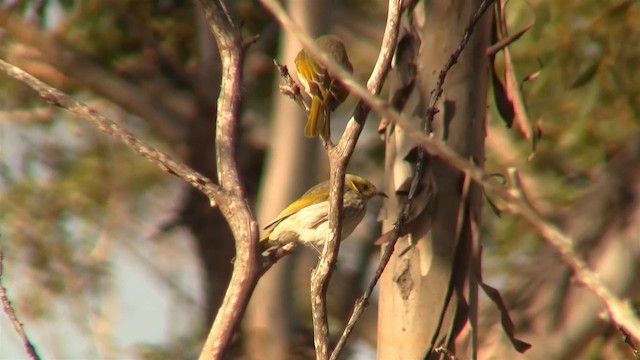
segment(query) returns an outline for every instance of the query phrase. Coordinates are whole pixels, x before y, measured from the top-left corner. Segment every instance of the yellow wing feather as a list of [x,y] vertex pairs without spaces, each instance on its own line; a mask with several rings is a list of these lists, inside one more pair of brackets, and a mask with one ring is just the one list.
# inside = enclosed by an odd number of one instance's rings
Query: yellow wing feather
[[264,229],[268,229],[272,228],[280,222],[305,207],[324,201],[328,201],[328,181],[326,181],[316,185],[310,189],[298,199],[292,203],[279,213],[276,219],[264,227]]

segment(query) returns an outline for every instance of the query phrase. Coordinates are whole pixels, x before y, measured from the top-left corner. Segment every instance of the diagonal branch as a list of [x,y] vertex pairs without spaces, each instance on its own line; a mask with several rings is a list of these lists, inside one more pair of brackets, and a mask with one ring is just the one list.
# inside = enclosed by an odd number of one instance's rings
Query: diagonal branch
[[480,20],[489,6],[493,4],[495,0],[484,0],[479,6],[464,32],[463,37],[455,51],[450,55],[449,59],[445,64],[439,73],[437,82],[435,88],[431,91],[431,96],[425,117],[425,130],[430,125],[437,111],[436,105],[442,95],[444,82],[448,73],[457,62],[460,56],[470,39],[474,29],[479,20]]
[[3,249],[0,243],[0,301],[2,304],[4,311],[13,325],[16,332],[21,339],[26,352],[30,360],[41,360],[33,343],[26,334],[24,327],[16,315],[13,306],[7,296],[6,292],[7,292],[2,281],[3,271]]
[[[358,104],[338,144],[334,147],[329,141],[325,146],[328,152],[330,167],[330,182],[331,186],[329,201],[330,206],[329,215],[330,230],[319,261],[312,274],[311,281],[311,291],[314,332],[314,341],[317,359],[329,359],[329,337],[326,307],[326,295],[330,278],[334,269],[338,254],[341,230],[341,220],[345,169],[352,154],[366,118],[371,109],[366,102],[361,100]],[[390,0],[385,31],[380,52],[371,75],[367,83],[367,94],[374,96],[380,93],[390,67],[397,40],[402,0]],[[294,23],[282,7],[275,0],[261,0],[262,4],[270,11],[286,30],[296,35],[307,51],[332,73],[337,73],[338,77],[359,86],[347,72],[339,65],[332,61],[298,25]],[[341,346],[331,354],[332,358],[340,352]]]
[[0,69],[17,80],[26,84],[39,93],[40,96],[51,104],[65,109],[78,116],[90,122],[103,132],[123,142],[139,155],[144,157],[164,170],[183,179],[202,192],[211,200],[212,204],[226,202],[229,194],[206,177],[185,165],[138,139],[130,132],[114,121],[102,115],[92,108],[57,89],[46,84],[15,66],[0,59]]

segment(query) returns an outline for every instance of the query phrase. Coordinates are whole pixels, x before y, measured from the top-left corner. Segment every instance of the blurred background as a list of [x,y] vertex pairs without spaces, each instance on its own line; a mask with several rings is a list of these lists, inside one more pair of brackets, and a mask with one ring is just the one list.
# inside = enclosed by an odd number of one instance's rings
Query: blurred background
[[[4,282],[18,315],[43,358],[70,359],[187,359],[196,357],[228,283],[234,253],[233,240],[224,219],[200,193],[146,161],[82,120],[48,105],[24,85],[0,75],[0,239],[4,252]],[[520,169],[531,204],[575,238],[581,253],[621,297],[640,303],[640,71],[640,4],[636,1],[510,1],[505,12],[513,32],[534,22],[534,26],[509,48],[530,118],[543,133],[536,149],[515,130],[507,128],[495,109],[492,91],[487,100],[487,172],[502,173],[509,165]],[[221,73],[216,46],[196,1],[152,0],[3,1],[0,22],[0,57],[87,103],[153,145],[215,179],[214,122]],[[293,36],[281,32],[279,26],[256,1],[238,0],[231,4],[246,37],[261,36],[246,52],[238,157],[239,167],[260,224],[264,224],[312,185],[328,178],[327,159],[317,140],[302,137],[305,116],[295,103],[277,91],[281,82],[272,61],[276,59],[293,69],[293,60],[300,47]],[[526,358],[575,358],[612,359],[629,358],[631,350],[615,327],[608,325],[572,284],[571,274],[531,226],[513,215],[497,216],[485,205],[482,234],[485,280],[502,291],[520,337],[535,345]],[[282,260],[260,280],[229,358],[261,358],[257,354],[281,354],[277,358],[309,358],[313,356],[308,281],[318,253],[308,249]],[[289,14],[311,34],[335,33],[344,40],[358,79],[365,83],[378,52],[386,15],[386,2],[379,0],[288,0]],[[343,248],[329,299],[333,334],[340,329],[376,264],[380,247],[372,245],[379,233],[377,202]],[[379,118],[371,114],[348,169],[382,186],[384,149],[376,130]],[[356,329],[347,358],[375,358],[377,305],[374,298]],[[496,311],[481,298],[482,352],[507,359]],[[4,315],[0,317],[0,359],[26,358],[21,343]],[[334,140],[340,134],[356,102],[352,96],[332,115]],[[504,64],[498,56],[495,69],[502,73]]]

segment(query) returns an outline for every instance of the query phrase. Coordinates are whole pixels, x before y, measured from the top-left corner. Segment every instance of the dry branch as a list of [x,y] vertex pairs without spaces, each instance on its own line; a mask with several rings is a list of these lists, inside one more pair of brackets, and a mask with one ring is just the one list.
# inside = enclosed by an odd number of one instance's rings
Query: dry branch
[[282,79],[285,81],[286,85],[280,87],[280,92],[283,94],[288,96],[297,103],[304,112],[307,113],[310,111],[310,106],[305,100],[301,92],[301,87],[291,76],[286,65],[281,64],[274,60],[274,64],[277,68]]
[[168,155],[161,152],[137,138],[131,133],[114,121],[100,114],[94,109],[62,92],[46,84],[15,66],[0,59],[0,69],[15,79],[24,83],[36,91],[44,99],[52,105],[63,108],[80,117],[90,122],[103,132],[123,142],[139,155],[146,158],[165,171],[183,179],[202,192],[211,200],[212,204],[224,202],[229,195],[222,189],[211,182],[208,178],[185,165],[176,161]]
[[259,234],[257,223],[247,201],[237,168],[235,154],[239,111],[241,100],[242,71],[244,47],[239,27],[233,19],[222,1],[209,2],[205,0],[201,0],[200,4],[204,11],[206,18],[217,44],[222,64],[222,77],[220,94],[218,100],[216,127],[216,155],[218,178],[221,187],[233,195],[226,207],[220,206],[232,230],[235,240],[236,257],[230,282],[221,305],[206,340],[199,359],[220,359],[231,340],[235,330],[241,319],[253,290],[257,282],[260,265],[257,245]]

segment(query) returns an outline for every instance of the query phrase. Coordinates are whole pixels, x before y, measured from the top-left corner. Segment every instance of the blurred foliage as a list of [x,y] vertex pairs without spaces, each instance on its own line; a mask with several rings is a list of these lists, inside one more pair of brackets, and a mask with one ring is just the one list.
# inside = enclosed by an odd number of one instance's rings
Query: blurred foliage
[[[529,3],[512,1],[507,3],[507,18],[511,34],[535,21],[531,30],[509,47],[519,82],[539,70],[539,77],[521,84],[529,115],[534,123],[539,122],[542,130],[542,138],[531,161],[526,161],[532,147],[515,128],[510,130],[510,141],[517,153],[518,164],[501,164],[489,151],[486,166],[491,171],[502,168],[506,165],[516,165],[535,180],[539,197],[554,210],[548,216],[557,216],[583,194],[602,167],[629,140],[638,134],[640,122],[640,74],[635,70],[640,64],[640,22],[636,21],[640,13],[640,3],[636,1],[620,1],[604,4],[598,1],[569,1],[557,2],[540,0]],[[524,221],[508,216],[498,220],[486,211],[485,226],[490,228],[487,234],[490,245],[496,243],[506,262],[509,254],[528,252],[535,249],[541,243],[533,240],[539,238]],[[505,126],[493,108],[489,113],[491,126]],[[501,54],[496,57],[499,68]]]
[[90,0],[74,2],[68,10],[68,15],[54,30],[76,48],[90,55],[104,64],[109,64],[130,56],[144,56],[147,49],[152,48],[182,62],[190,60],[195,51],[196,29],[193,25],[193,6],[189,1],[183,1]]
[[[81,138],[74,136],[74,127],[66,120],[52,119],[52,123],[46,126],[36,125],[22,129],[11,129],[0,127],[0,134],[3,138],[1,145],[3,149],[16,148],[18,139],[28,142],[13,159],[3,159],[5,166],[0,178],[0,221],[6,257],[10,259],[20,259],[20,263],[31,275],[27,278],[36,285],[23,288],[24,296],[33,300],[21,302],[33,308],[25,315],[42,316],[48,308],[44,302],[52,295],[62,295],[69,291],[90,294],[99,290],[100,278],[107,274],[103,263],[92,261],[88,255],[95,247],[100,237],[100,224],[105,224],[105,210],[112,201],[129,201],[133,204],[152,187],[166,180],[162,173],[145,160],[107,139],[88,125],[75,130],[81,133]],[[77,280],[79,285],[69,283]],[[43,292],[50,295],[41,296]]]
[[[545,23],[538,22],[529,36],[525,36],[512,47],[515,62],[524,73],[537,70],[538,61],[542,61],[542,72],[539,78],[525,86],[530,114],[535,119],[542,119],[543,137],[539,155],[534,163],[534,169],[541,171],[553,170],[565,179],[575,173],[589,175],[591,170],[595,169],[619,149],[624,142],[634,136],[640,121],[638,109],[640,105],[640,74],[634,70],[640,63],[640,39],[632,35],[640,32],[640,24],[636,21],[640,8],[636,1],[625,1],[630,5],[619,10],[617,5],[611,5],[607,8],[597,1],[568,1],[536,4],[535,12],[551,14]],[[573,86],[581,77],[583,81],[580,87]],[[528,12],[530,18],[532,9],[524,8],[520,11]],[[625,79],[624,84],[617,82],[614,78]],[[584,73],[592,73],[588,80]]]

